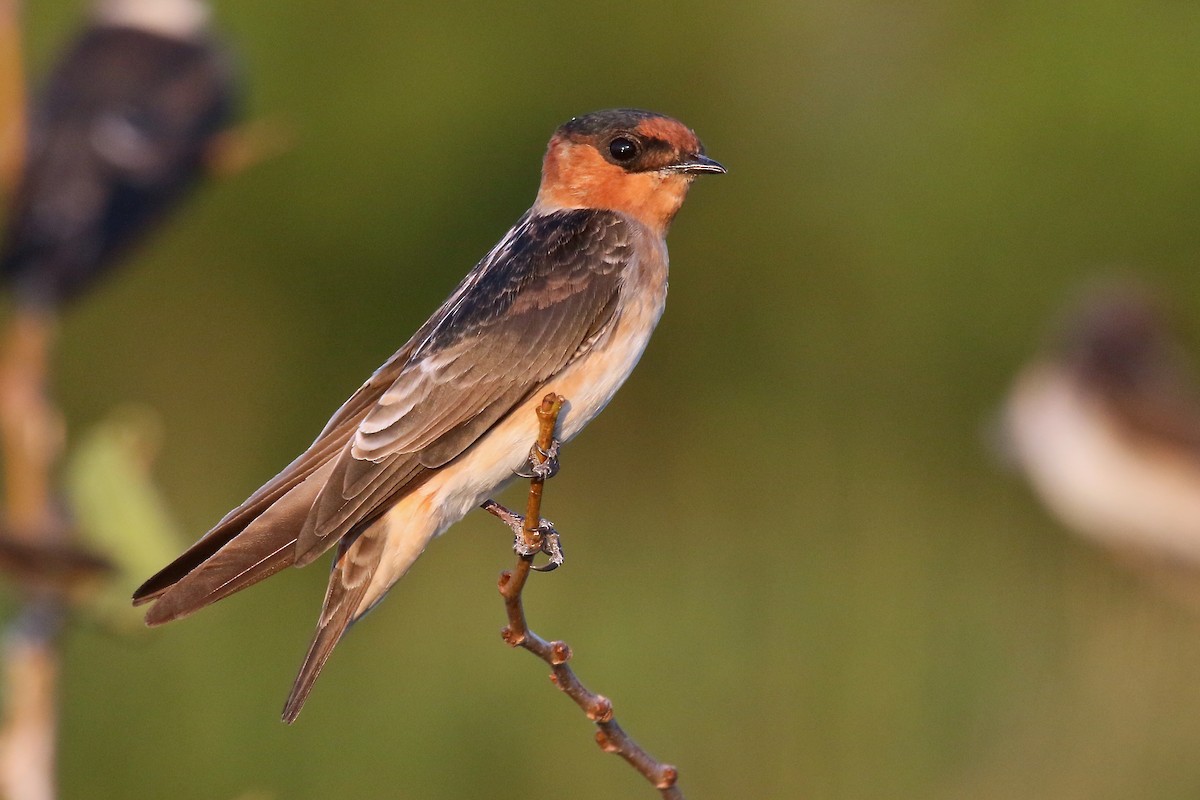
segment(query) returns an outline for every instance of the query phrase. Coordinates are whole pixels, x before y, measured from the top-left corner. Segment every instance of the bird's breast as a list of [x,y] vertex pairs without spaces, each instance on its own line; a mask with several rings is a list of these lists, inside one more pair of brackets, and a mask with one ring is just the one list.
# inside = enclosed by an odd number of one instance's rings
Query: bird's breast
[[630,265],[621,286],[616,312],[610,325],[582,355],[532,393],[529,400],[510,413],[453,463],[441,469],[423,491],[439,496],[431,505],[444,510],[445,515],[438,528],[444,530],[513,478],[513,472],[522,466],[539,432],[535,410],[546,393],[554,392],[567,399],[559,418],[558,437],[563,443],[570,440],[603,410],[636,366],[664,310],[667,291],[667,262],[665,246],[657,239],[640,246],[639,257]]
[[559,437],[565,442],[573,438],[605,407],[632,372],[644,351],[665,307],[667,288],[666,264],[664,259],[656,263],[640,264],[631,271],[623,285],[616,315],[609,329],[603,333],[591,349],[546,384],[546,392],[553,391],[567,399],[566,411],[561,417]]

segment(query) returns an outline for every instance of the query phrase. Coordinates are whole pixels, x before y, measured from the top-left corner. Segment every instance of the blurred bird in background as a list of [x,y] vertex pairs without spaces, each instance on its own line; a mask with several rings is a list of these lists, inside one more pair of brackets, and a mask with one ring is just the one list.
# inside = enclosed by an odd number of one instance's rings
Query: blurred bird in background
[[6,228],[0,245],[0,277],[13,293],[15,304],[0,343],[0,454],[3,458],[3,513],[0,522],[0,569],[23,591],[22,609],[6,631],[3,664],[4,715],[0,722],[0,793],[13,798],[55,797],[58,642],[67,604],[98,577],[110,578],[115,562],[76,543],[82,525],[66,520],[55,467],[65,443],[63,419],[51,399],[51,356],[59,310],[91,287],[176,202],[201,173],[214,138],[231,116],[232,80],[228,62],[207,32],[208,8],[199,0],[100,0],[89,25],[56,64],[29,112],[24,112],[15,13],[3,17],[6,55],[3,171]]
[[308,564],[336,545],[337,550],[317,631],[284,710],[285,721],[294,721],[324,663],[348,627],[380,601],[434,538],[484,501],[526,463],[539,426],[533,408],[551,390],[567,398],[556,435],[568,441],[604,408],[638,361],[663,310],[667,286],[666,232],[696,175],[726,171],[706,155],[697,135],[677,120],[644,111],[610,110],[578,117],[561,126],[549,142],[536,203],[464,279],[442,307],[345,403],[310,447],[188,550],[137,590],[134,603],[157,601],[147,614],[148,624],[175,620],[289,567]]
[[1066,319],[1053,344],[1019,373],[1006,403],[1006,426],[1014,456],[1044,503],[1069,529],[1113,550],[1138,567],[1187,565],[1188,569],[1200,569],[1200,394],[1194,369],[1145,289],[1125,284],[1091,292]]
[[231,64],[208,30],[209,8],[200,0],[99,0],[91,22],[52,71],[31,112],[27,159],[7,220],[7,230],[0,254],[0,272],[23,308],[53,309],[78,295],[114,264],[115,258],[162,217],[200,177],[211,144],[231,117],[234,90]]
[[42,586],[46,577],[90,575],[105,567],[105,561],[69,541],[52,472],[63,443],[62,420],[50,402],[48,385],[56,316],[63,304],[88,291],[185,193],[201,175],[218,138],[232,116],[234,88],[231,63],[209,31],[209,10],[202,0],[98,0],[88,24],[58,60],[28,113],[27,143],[12,190],[0,248],[0,276],[13,292],[15,303],[0,349],[0,433],[5,442],[5,517],[0,529],[0,569],[21,585]]

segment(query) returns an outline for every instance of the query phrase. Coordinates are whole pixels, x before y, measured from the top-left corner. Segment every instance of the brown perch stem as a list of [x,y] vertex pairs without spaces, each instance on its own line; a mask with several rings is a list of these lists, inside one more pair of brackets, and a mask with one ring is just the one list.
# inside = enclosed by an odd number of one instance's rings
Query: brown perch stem
[[23,168],[26,143],[26,112],[25,87],[19,19],[19,0],[0,0],[0,193],[6,200],[13,194]]
[[[3,456],[6,531],[15,540],[38,548],[61,543],[53,540],[65,531],[54,510],[51,473],[62,446],[62,423],[47,394],[47,375],[54,328],[54,319],[40,313],[18,309],[12,317],[0,370],[0,452]],[[0,728],[0,794],[9,800],[52,800],[56,795],[57,680],[60,667],[57,639],[62,625],[63,608],[60,593],[31,581],[24,589],[23,608],[8,630],[3,655],[4,713]]]
[[[64,529],[56,520],[51,485],[52,470],[62,447],[61,419],[47,396],[47,377],[55,320],[44,314],[17,308],[10,322],[0,361],[0,456],[3,460],[4,490],[4,531],[16,545],[37,549],[54,542]],[[22,609],[7,631],[0,678],[3,682],[4,710],[0,725],[0,795],[9,800],[52,800],[56,796],[57,690],[60,661],[57,641],[62,622],[62,603],[58,593],[43,586],[27,585]],[[8,202],[14,195],[24,165],[26,149],[26,108],[18,0],[0,0],[0,198]]]
[[[614,717],[612,703],[607,697],[591,691],[580,681],[568,663],[572,655],[570,647],[562,641],[547,641],[529,628],[523,607],[522,594],[533,563],[533,555],[519,555],[514,570],[502,572],[499,581],[499,589],[504,601],[509,624],[502,631],[503,638],[511,646],[524,648],[551,666],[551,681],[576,703],[597,727],[595,738],[603,750],[619,755],[650,782],[665,800],[683,800],[683,795],[677,784],[678,772],[675,767],[658,761],[637,744],[620,726]],[[544,483],[544,478],[534,477],[531,482],[522,534],[528,551],[535,552],[540,543],[539,525]],[[537,410],[540,425],[538,443],[542,452],[550,448],[557,419],[565,399],[551,393],[545,397]],[[535,449],[535,458],[544,459]]]

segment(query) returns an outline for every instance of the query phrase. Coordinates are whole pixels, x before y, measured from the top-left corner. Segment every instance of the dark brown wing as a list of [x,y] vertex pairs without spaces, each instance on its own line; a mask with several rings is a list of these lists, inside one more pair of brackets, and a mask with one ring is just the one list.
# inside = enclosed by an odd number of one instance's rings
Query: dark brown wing
[[634,256],[633,230],[613,211],[573,210],[525,219],[489,254],[443,307],[435,325],[429,326],[397,378],[366,413],[343,450],[299,538],[297,564],[312,560],[332,541],[378,516],[399,492],[460,455],[539,386],[570,363],[613,317],[623,272]]
[[[146,616],[151,625],[181,617],[294,564],[307,564],[347,533],[364,528],[394,501],[398,493],[424,479],[431,470],[462,452],[537,384],[564,367],[612,317],[622,270],[632,255],[632,233],[617,215],[607,212],[580,210],[523,218],[465,280],[422,329],[341,407],[307,451],[237,508],[181,556],[143,584],[134,595],[135,604],[159,600]],[[409,412],[418,415],[421,425],[393,418],[397,398],[412,398]],[[364,426],[369,426],[374,461],[356,456],[355,447]],[[422,463],[434,452],[439,465]],[[389,450],[388,441],[402,443]]]
[[[157,599],[188,576],[192,594],[208,598],[204,606],[264,578],[294,563],[296,537],[329,473],[334,460],[352,436],[361,417],[396,378],[415,344],[416,336],[377,370],[339,410],[308,449],[230,513],[191,547],[140,586],[132,597],[135,606]],[[161,624],[195,610],[180,592],[172,603],[160,603],[147,614],[148,624]],[[258,537],[248,536],[257,521]],[[268,524],[287,519],[292,525]],[[237,540],[236,546],[225,547]],[[290,514],[281,513],[290,507]]]
[[154,223],[199,176],[211,138],[230,120],[232,105],[232,72],[224,55],[209,40],[184,41],[130,28],[98,27],[85,32],[53,72],[32,113],[30,154],[9,221],[0,272],[26,302],[57,303],[76,294],[112,263],[113,257]]

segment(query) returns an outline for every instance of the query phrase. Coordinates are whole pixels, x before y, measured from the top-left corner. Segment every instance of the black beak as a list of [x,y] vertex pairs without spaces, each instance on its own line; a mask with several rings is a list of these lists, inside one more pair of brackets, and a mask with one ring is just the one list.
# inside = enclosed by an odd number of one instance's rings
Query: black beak
[[724,174],[728,171],[717,161],[701,154],[689,156],[680,162],[666,167],[666,171],[681,172],[691,174]]

